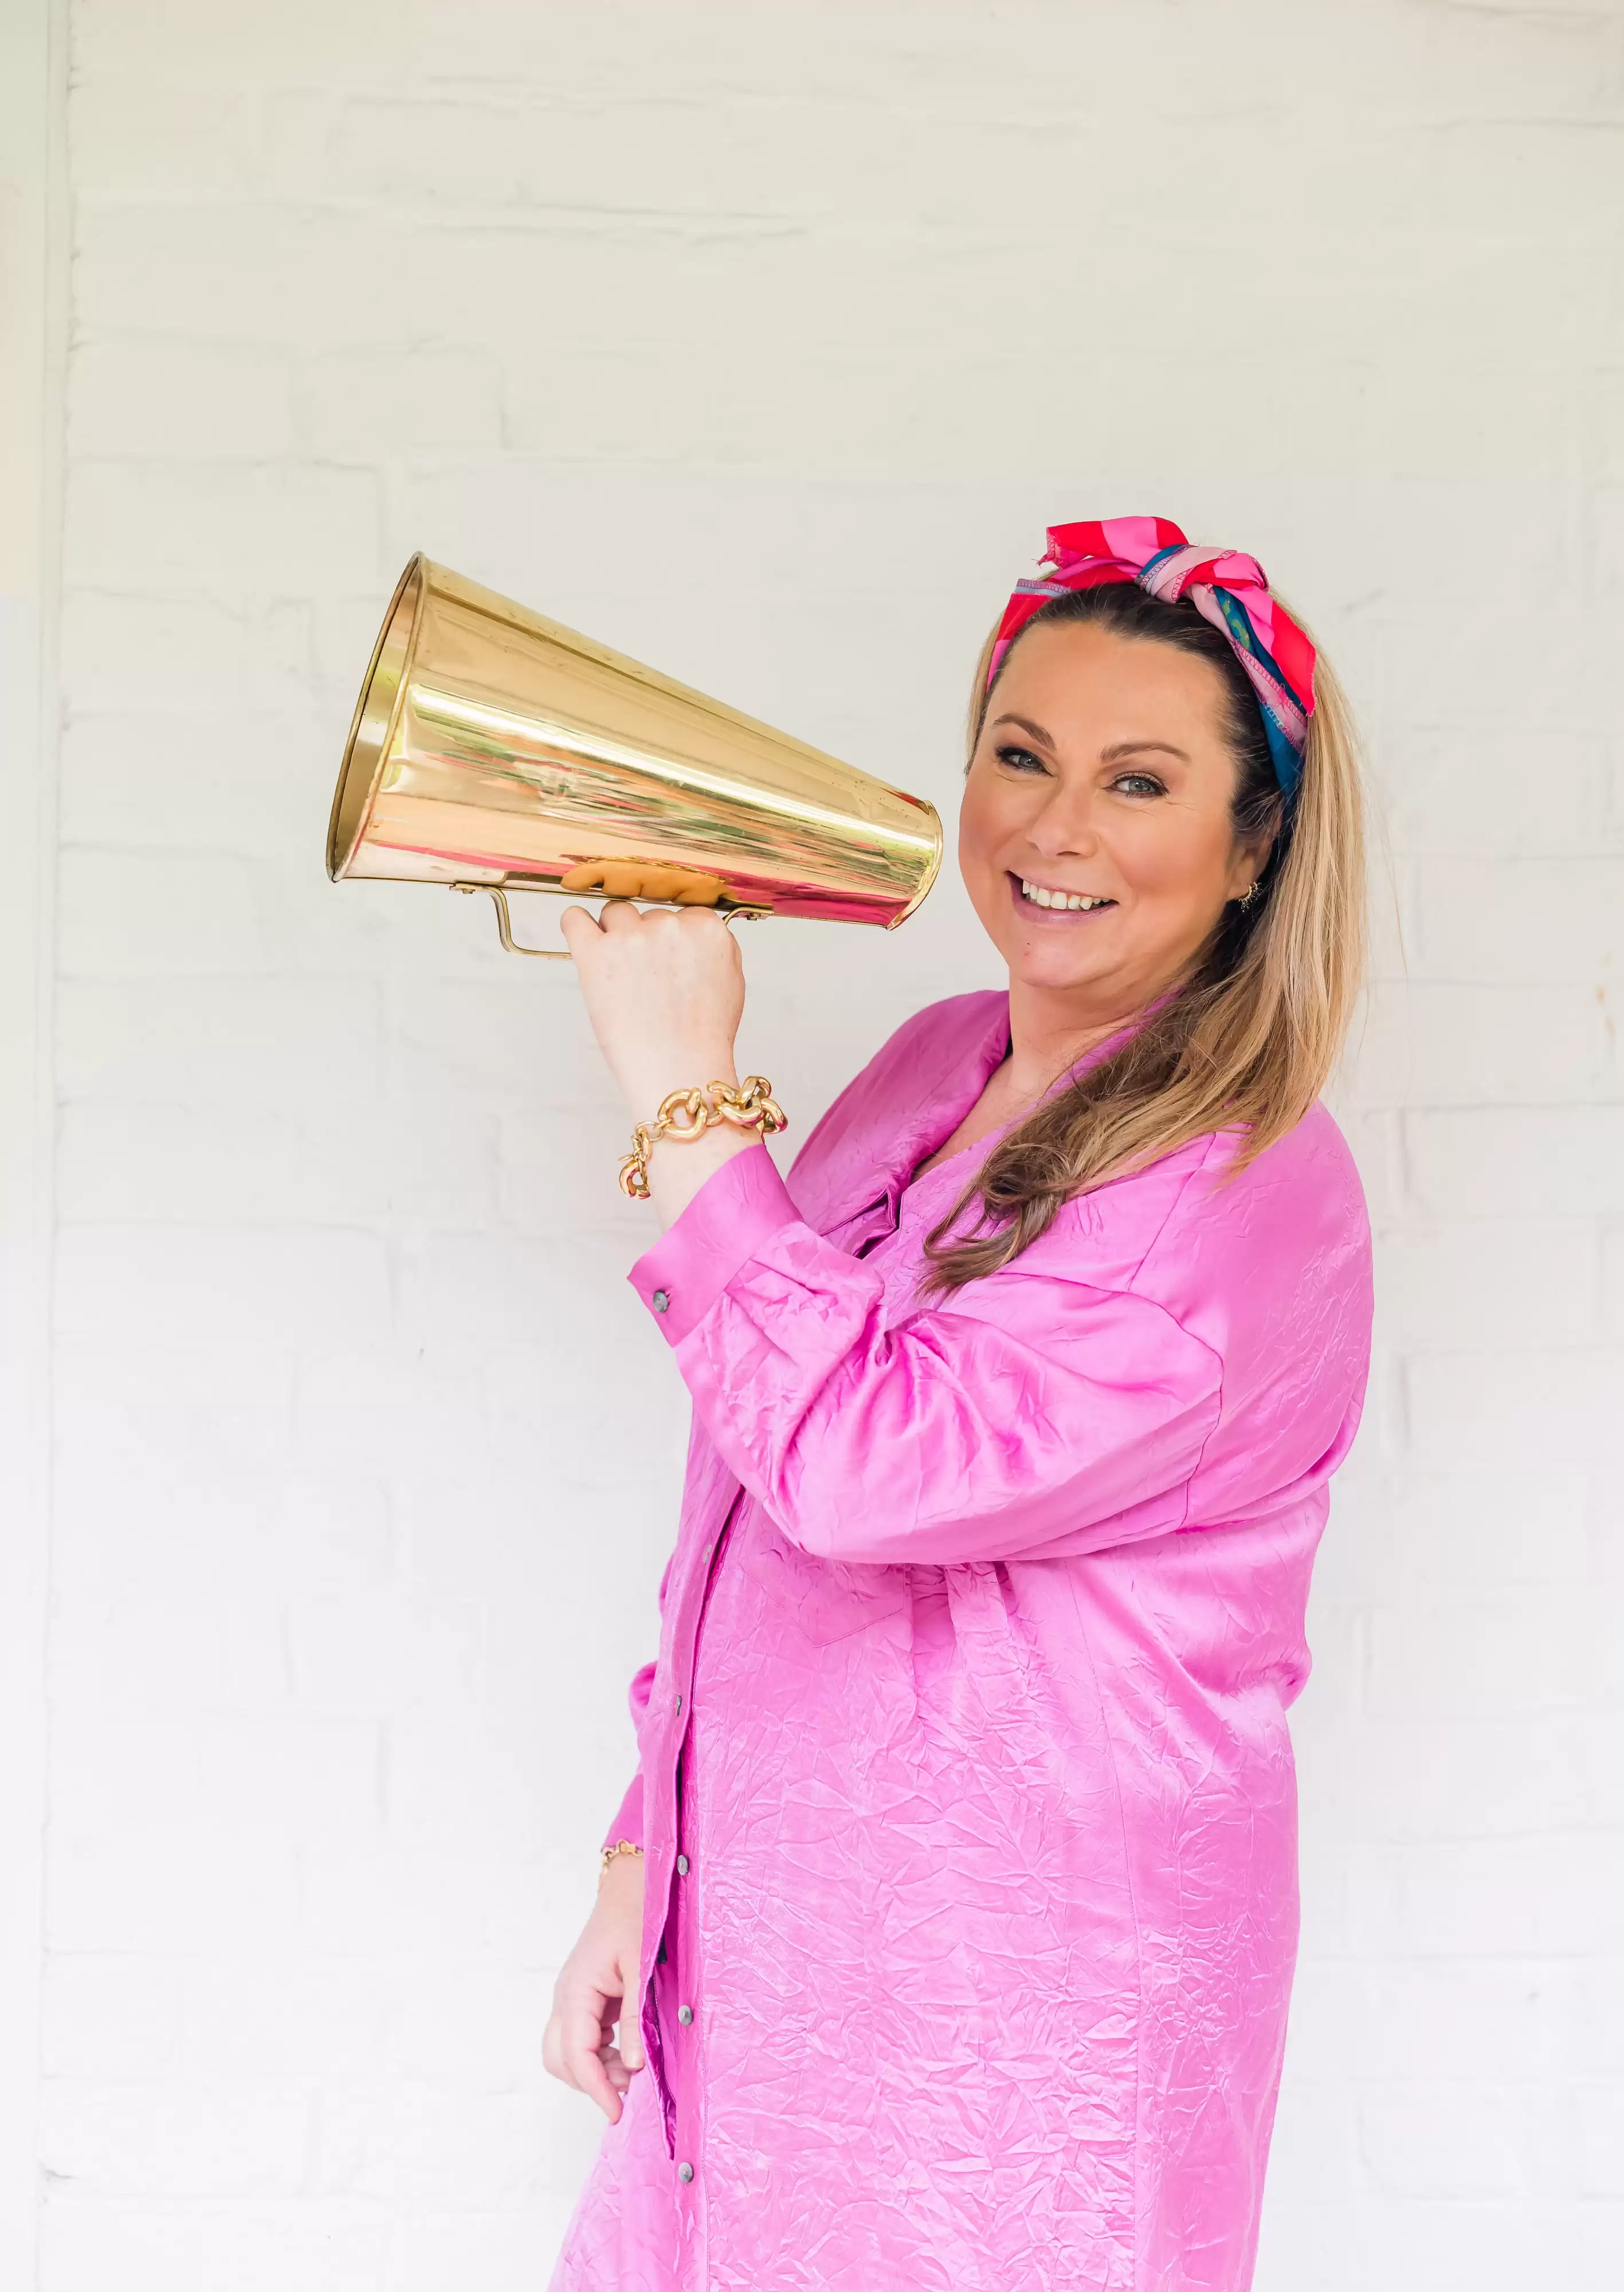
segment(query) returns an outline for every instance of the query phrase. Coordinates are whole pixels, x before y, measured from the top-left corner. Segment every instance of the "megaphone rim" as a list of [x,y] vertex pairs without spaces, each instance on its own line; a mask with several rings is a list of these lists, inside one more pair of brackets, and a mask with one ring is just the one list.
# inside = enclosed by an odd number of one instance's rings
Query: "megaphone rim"
[[[408,690],[408,671],[414,651],[427,585],[425,553],[416,552],[403,569],[384,613],[352,714],[329,818],[326,867],[330,881],[341,881],[365,835],[384,764],[394,736]],[[390,711],[368,769],[368,786],[341,843],[341,830],[357,761],[357,743],[379,666],[392,642],[399,642],[400,666]],[[412,610],[402,638],[397,638],[397,624],[408,591]]]

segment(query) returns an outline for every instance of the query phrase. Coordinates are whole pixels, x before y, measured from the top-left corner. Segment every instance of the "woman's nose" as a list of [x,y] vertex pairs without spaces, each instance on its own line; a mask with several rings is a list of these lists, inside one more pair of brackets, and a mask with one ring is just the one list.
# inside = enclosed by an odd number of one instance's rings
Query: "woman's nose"
[[1091,855],[1097,848],[1098,840],[1093,820],[1093,808],[1088,791],[1056,788],[1029,827],[1029,837],[1035,849],[1047,858]]

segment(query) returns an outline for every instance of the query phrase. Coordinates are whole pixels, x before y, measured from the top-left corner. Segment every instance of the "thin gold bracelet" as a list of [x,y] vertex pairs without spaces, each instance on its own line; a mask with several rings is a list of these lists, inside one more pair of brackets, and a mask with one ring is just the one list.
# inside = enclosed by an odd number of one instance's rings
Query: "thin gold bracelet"
[[613,1861],[622,1856],[629,1854],[642,1854],[644,1849],[637,1844],[625,1839],[620,1839],[603,1848],[602,1852],[601,1875],[607,1872]]
[[663,1139],[689,1143],[723,1122],[768,1136],[787,1129],[787,1118],[772,1097],[772,1083],[755,1074],[736,1087],[719,1081],[673,1092],[662,1101],[652,1123],[635,1126],[631,1150],[619,1166],[619,1185],[624,1193],[634,1199],[649,1199],[649,1160],[653,1146]]

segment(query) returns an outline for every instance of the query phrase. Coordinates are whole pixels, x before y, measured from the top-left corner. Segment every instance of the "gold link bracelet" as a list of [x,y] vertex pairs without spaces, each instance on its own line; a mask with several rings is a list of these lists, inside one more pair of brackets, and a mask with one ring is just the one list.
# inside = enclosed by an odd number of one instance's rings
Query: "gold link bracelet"
[[788,1128],[787,1118],[772,1096],[772,1084],[764,1077],[753,1074],[737,1087],[719,1081],[672,1092],[662,1101],[652,1123],[635,1126],[631,1150],[619,1166],[619,1185],[626,1196],[642,1201],[650,1198],[649,1160],[653,1146],[663,1139],[690,1143],[723,1122],[769,1137]]
[[614,1860],[625,1855],[634,1854],[641,1856],[643,1852],[642,1847],[635,1843],[621,1838],[602,1849],[601,1860],[601,1876],[607,1873]]

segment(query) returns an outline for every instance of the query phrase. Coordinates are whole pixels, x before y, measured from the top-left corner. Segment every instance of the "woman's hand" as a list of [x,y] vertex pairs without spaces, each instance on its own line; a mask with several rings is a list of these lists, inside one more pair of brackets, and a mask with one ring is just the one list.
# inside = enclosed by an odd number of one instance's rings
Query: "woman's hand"
[[[595,1036],[635,1122],[651,1122],[661,1101],[674,1090],[737,1080],[733,1045],[743,1008],[745,986],[739,948],[719,914],[700,908],[640,912],[627,901],[607,904],[599,920],[579,907],[566,909],[562,923]],[[651,1197],[663,1225],[669,1225],[721,1164],[755,1143],[755,1134],[724,1122],[694,1142],[657,1143],[649,1166]]]
[[[612,2123],[618,2122],[632,2077],[644,2067],[644,2051],[638,2020],[638,1985],[644,1887],[643,1855],[626,1853],[617,1856],[605,1867],[594,1911],[562,1969],[555,1987],[553,2011],[544,2036],[544,2065],[550,2074],[588,2095]],[[610,2034],[618,2021],[618,2046]]]
[[598,920],[578,907],[565,910],[562,924],[599,1045],[637,1120],[650,1118],[660,1099],[672,1090],[716,1079],[733,1082],[733,1044],[743,1006],[744,981],[738,947],[718,914],[704,909],[640,911],[628,902],[611,902]]

